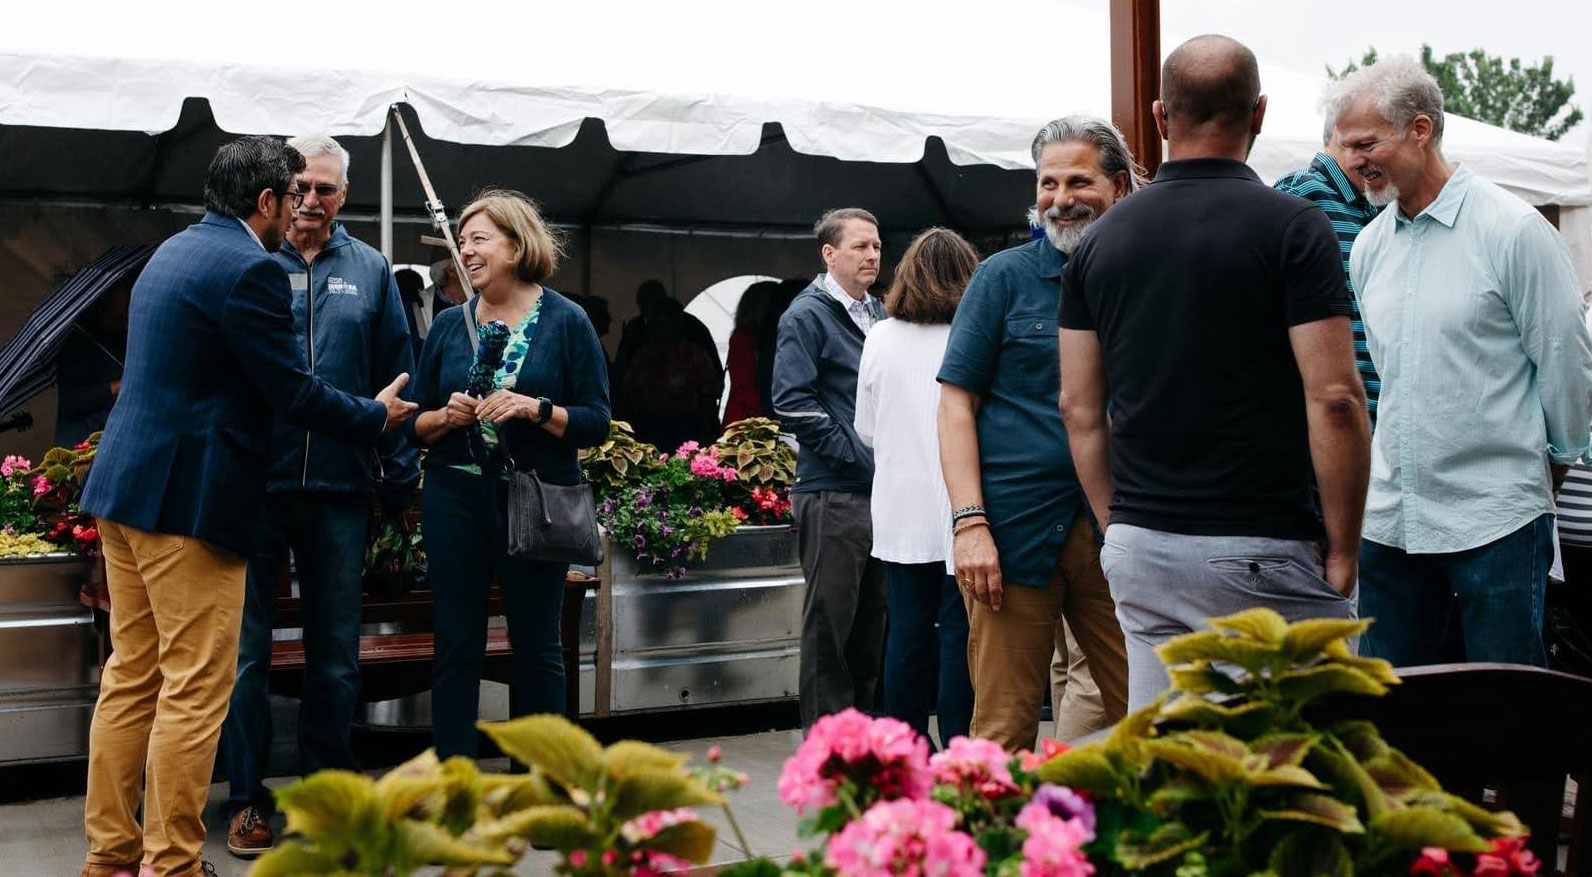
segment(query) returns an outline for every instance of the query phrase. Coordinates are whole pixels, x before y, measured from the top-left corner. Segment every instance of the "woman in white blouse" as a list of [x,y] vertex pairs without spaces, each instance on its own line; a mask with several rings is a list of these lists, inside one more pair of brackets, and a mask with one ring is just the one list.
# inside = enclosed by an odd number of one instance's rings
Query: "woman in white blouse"
[[974,248],[953,231],[934,227],[920,234],[906,249],[884,301],[888,318],[869,331],[860,360],[855,425],[859,437],[874,449],[875,471],[872,493],[873,556],[885,563],[889,622],[884,661],[884,711],[926,735],[930,710],[937,709],[941,745],[968,733],[974,699],[967,664],[968,622],[962,596],[950,568],[951,512],[939,462],[936,417],[939,389],[936,379],[957,305],[979,258]]

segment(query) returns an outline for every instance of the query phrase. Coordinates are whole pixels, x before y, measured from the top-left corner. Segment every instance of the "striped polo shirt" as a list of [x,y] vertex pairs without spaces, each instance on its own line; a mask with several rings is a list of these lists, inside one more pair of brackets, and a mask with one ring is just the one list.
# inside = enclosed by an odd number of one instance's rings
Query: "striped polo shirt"
[[1350,255],[1355,240],[1361,230],[1379,213],[1351,184],[1334,159],[1325,153],[1317,153],[1309,167],[1280,178],[1274,185],[1276,189],[1311,200],[1325,212],[1336,234],[1341,252],[1345,277],[1354,296],[1354,309],[1352,325],[1356,364],[1364,385],[1371,421],[1374,428],[1381,383],[1369,352],[1357,293],[1348,279]]

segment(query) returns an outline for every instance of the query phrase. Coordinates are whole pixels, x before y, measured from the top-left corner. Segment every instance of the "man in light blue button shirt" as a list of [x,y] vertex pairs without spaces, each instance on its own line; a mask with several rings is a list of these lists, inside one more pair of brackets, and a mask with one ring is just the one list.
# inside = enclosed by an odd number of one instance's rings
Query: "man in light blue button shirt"
[[1587,452],[1592,396],[1592,357],[1578,281],[1565,245],[1550,224],[1527,203],[1443,159],[1443,99],[1435,81],[1411,58],[1383,60],[1342,80],[1327,102],[1338,136],[1373,204],[1396,204],[1369,224],[1351,251],[1351,280],[1360,300],[1371,354],[1383,381],[1360,563],[1361,615],[1378,619],[1362,642],[1362,651],[1404,666],[1464,660],[1543,665],[1542,599],[1552,555],[1553,489],[1564,468]]

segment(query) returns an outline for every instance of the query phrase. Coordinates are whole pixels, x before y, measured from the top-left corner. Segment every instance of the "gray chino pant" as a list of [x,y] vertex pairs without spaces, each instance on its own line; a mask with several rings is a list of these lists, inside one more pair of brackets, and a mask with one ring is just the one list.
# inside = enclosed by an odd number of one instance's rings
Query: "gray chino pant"
[[872,541],[870,497],[865,493],[818,491],[792,494],[793,509],[798,531],[800,560],[806,582],[800,643],[799,706],[804,730],[810,728],[818,718],[853,706],[867,713],[876,710],[886,624],[886,592],[882,565],[870,556]]
[[1259,606],[1271,607],[1289,621],[1320,617],[1357,618],[1356,599],[1339,595],[1323,577],[1322,549],[1316,541],[1229,536],[1195,536],[1158,531],[1121,523],[1109,524],[1100,556],[1125,639],[1129,670],[1128,710],[1147,705],[1168,688],[1169,679],[1154,647],[1173,637],[1207,627],[1207,620]]

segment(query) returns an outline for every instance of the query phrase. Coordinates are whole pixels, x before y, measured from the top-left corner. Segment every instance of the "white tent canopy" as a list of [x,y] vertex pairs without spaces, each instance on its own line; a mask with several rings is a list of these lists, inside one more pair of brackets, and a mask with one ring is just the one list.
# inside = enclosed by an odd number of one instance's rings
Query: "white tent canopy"
[[[391,102],[409,103],[428,137],[461,145],[563,147],[574,145],[585,119],[601,119],[608,143],[615,151],[745,157],[765,145],[765,123],[778,123],[794,153],[853,161],[909,163],[923,159],[928,138],[940,139],[950,165],[1030,168],[1026,142],[1043,120],[1073,111],[1106,115],[1109,105],[1106,0],[1043,0],[1021,4],[878,0],[819,13],[809,7],[706,0],[669,4],[626,2],[490,4],[468,9],[413,3],[346,2],[318,7],[298,17],[186,0],[146,7],[96,0],[63,9],[38,3],[8,11],[8,26],[0,36],[0,125],[162,133],[177,127],[186,97],[206,98],[218,130],[235,133],[308,132],[376,136]],[[1582,151],[1456,118],[1448,125],[1446,152],[1535,203],[1585,207],[1592,199]],[[1321,140],[1316,102],[1325,78],[1292,72],[1274,59],[1261,59],[1272,110],[1252,162],[1266,179],[1307,162]]]

